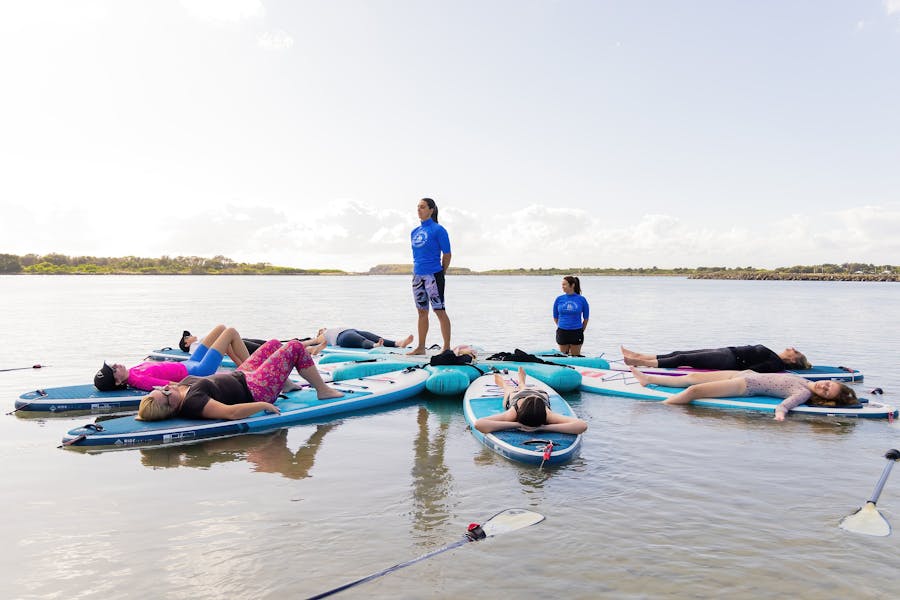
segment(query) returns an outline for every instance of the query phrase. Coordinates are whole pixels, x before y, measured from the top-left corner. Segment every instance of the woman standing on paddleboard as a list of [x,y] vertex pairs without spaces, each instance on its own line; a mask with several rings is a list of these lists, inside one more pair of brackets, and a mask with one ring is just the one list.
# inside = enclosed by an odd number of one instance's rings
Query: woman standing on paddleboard
[[418,344],[409,354],[425,354],[426,338],[429,327],[429,305],[437,317],[440,325],[443,342],[442,351],[450,350],[451,323],[446,313],[444,299],[445,276],[451,260],[451,248],[448,234],[445,228],[438,224],[438,208],[431,198],[423,198],[417,205],[418,216],[421,222],[411,233],[411,242],[413,258],[413,270],[412,289],[418,316]]
[[556,339],[560,352],[575,356],[581,355],[581,349],[584,342],[584,332],[588,324],[589,316],[589,303],[581,294],[580,279],[575,276],[564,276],[561,285],[563,293],[555,299],[553,307],[553,318],[557,326]]

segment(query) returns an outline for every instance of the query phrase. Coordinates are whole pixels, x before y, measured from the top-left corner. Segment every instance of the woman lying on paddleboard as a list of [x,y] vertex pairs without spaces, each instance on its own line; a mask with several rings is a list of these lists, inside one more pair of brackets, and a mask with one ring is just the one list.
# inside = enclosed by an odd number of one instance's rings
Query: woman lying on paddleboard
[[687,388],[665,400],[664,404],[686,404],[696,399],[742,396],[767,396],[785,399],[775,409],[775,420],[782,421],[790,410],[804,403],[810,406],[826,406],[837,407],[859,405],[855,391],[844,384],[831,380],[809,381],[797,375],[781,373],[771,373],[765,374],[747,370],[741,371],[698,372],[680,376],[650,375],[631,367],[631,371],[642,387],[651,384],[669,387]]
[[197,419],[242,419],[262,411],[278,414],[280,410],[273,403],[278,397],[292,370],[296,368],[299,374],[314,387],[320,400],[341,397],[343,393],[326,385],[304,345],[298,340],[290,340],[283,345],[279,340],[269,340],[234,371],[203,377],[188,376],[178,382],[156,389],[141,400],[137,419],[148,421],[154,421],[176,416]]
[[414,340],[412,335],[398,342],[391,340],[370,332],[353,328],[335,327],[319,329],[315,339],[324,341],[327,345],[348,348],[355,348],[370,349],[381,346],[402,348],[407,346]]
[[[201,342],[197,336],[191,334],[189,330],[184,330],[178,346],[183,352],[190,353],[194,353]],[[324,337],[318,336],[315,338],[304,338],[299,340],[308,348],[310,354],[316,355],[325,345]],[[263,339],[241,337],[249,353],[252,354],[268,340]]]
[[237,367],[249,358],[249,351],[238,333],[234,328],[218,325],[208,333],[186,361],[147,361],[129,369],[118,363],[109,364],[105,362],[94,378],[94,384],[100,391],[111,391],[128,387],[148,391],[172,381],[177,381],[189,375],[205,376],[214,374],[222,363],[223,355],[229,356]]
[[526,431],[543,431],[581,435],[587,428],[587,422],[577,418],[561,415],[552,411],[549,405],[549,397],[544,390],[526,389],[526,372],[521,366],[518,371],[518,386],[510,385],[499,373],[494,375],[496,385],[504,390],[504,412],[476,420],[474,426],[479,432],[486,433],[507,429],[520,429]]
[[791,369],[810,369],[811,365],[805,356],[793,347],[787,348],[779,354],[762,345],[746,345],[710,349],[679,351],[658,355],[633,352],[621,346],[624,361],[626,365],[659,368],[669,368],[688,367],[700,369],[725,370],[751,370],[763,373],[773,373]]

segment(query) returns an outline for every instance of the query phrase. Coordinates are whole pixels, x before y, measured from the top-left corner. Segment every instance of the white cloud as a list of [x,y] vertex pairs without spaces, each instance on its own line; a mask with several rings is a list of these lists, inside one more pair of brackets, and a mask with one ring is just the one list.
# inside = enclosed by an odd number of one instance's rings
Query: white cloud
[[[523,268],[752,266],[771,267],[849,261],[900,264],[900,206],[858,206],[832,213],[790,214],[753,223],[727,223],[718,226],[710,221],[663,214],[636,215],[629,224],[611,223],[603,213],[533,204],[514,212],[473,212],[450,206],[441,211],[440,220],[450,232],[455,266],[484,270],[496,268]],[[16,214],[17,218],[0,221],[1,252],[18,254],[55,252],[106,256],[223,255],[240,262],[262,262],[304,268],[335,268],[361,272],[381,263],[410,263],[409,232],[418,223],[408,210],[386,209],[356,201],[317,202],[318,210],[285,211],[250,200],[221,205],[215,212],[186,208],[175,218],[172,210],[143,211],[140,222],[122,221],[118,211],[99,210],[88,214],[76,208],[47,211],[29,206],[0,205],[3,214]]]
[[264,17],[266,12],[261,0],[182,0],[182,4],[190,15],[199,19],[227,23],[238,23],[245,20]]
[[265,32],[258,36],[258,45],[262,48],[269,50],[286,50],[291,48],[294,44],[294,39],[286,32],[282,30],[275,30],[277,31]]

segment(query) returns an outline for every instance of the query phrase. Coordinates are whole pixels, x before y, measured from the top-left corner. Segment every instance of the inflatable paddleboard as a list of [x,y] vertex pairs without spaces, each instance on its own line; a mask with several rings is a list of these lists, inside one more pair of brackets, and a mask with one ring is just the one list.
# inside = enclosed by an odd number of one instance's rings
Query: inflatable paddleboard
[[[484,434],[475,429],[474,424],[477,419],[503,413],[503,391],[495,383],[493,374],[489,374],[477,378],[471,383],[464,396],[463,404],[464,416],[474,437],[491,450],[509,459],[530,464],[562,464],[574,458],[580,451],[582,440],[582,435],[542,432],[526,432],[518,430],[505,430]],[[552,411],[567,416],[576,416],[567,402],[555,390],[533,377],[529,376],[525,378],[527,388],[542,389],[549,394]],[[517,373],[513,371],[502,376],[511,383],[517,383]],[[544,453],[549,449],[549,454]]]
[[[811,381],[826,380],[832,380],[844,382],[863,382],[864,376],[859,370],[843,367],[826,366],[822,365],[803,370],[802,369],[782,371],[784,372],[798,375]],[[686,367],[673,369],[654,367],[640,367],[641,371],[649,374],[660,375],[683,375],[688,373],[708,370]],[[618,371],[629,372],[629,367],[621,363],[617,363],[608,368]],[[583,365],[592,367],[595,365]]]
[[226,437],[268,431],[303,422],[327,418],[336,415],[375,407],[412,397],[424,390],[428,374],[423,369],[409,368],[404,370],[342,381],[331,385],[345,394],[340,398],[318,400],[315,390],[306,389],[289,393],[286,399],[278,399],[275,404],[281,409],[281,414],[272,414],[262,411],[248,418],[237,420],[189,419],[177,418],[151,422],[139,421],[132,417],[123,417],[90,424],[70,430],[62,440],[64,446],[72,448],[120,449],[165,444],[183,444],[205,439]]
[[548,362],[567,365],[607,369],[611,367],[607,359],[597,356],[571,356],[565,355],[555,350],[539,350],[532,353],[536,356]]
[[[83,384],[35,390],[22,394],[15,403],[16,414],[34,412],[56,414],[64,414],[76,412],[85,412],[93,414],[105,414],[136,411],[146,391],[130,388],[105,392],[100,391],[91,384]],[[351,363],[336,363],[318,366],[319,373],[326,382],[377,374],[404,368],[403,363],[385,362],[377,365]]]
[[[587,368],[576,368],[582,375],[581,389],[598,394],[648,400],[662,401],[684,389],[651,385],[644,387],[639,384],[629,372]],[[898,416],[898,411],[893,407],[874,400],[861,399],[860,407],[820,407],[801,405],[791,410],[790,413],[832,417],[879,418],[892,418]],[[691,405],[717,408],[751,410],[773,413],[783,399],[766,396],[747,396],[743,397],[709,398],[693,400]]]

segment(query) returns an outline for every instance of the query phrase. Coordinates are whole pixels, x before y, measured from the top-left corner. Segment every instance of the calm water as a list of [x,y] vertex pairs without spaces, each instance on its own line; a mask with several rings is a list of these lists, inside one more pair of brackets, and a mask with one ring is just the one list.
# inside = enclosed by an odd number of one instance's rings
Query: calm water
[[[490,597],[653,598],[737,597],[894,598],[900,534],[878,539],[845,533],[836,524],[867,499],[884,466],[883,452],[900,444],[897,424],[793,417],[780,424],[761,414],[716,411],[576,393],[567,398],[590,424],[581,457],[563,468],[543,470],[512,464],[482,449],[466,430],[459,400],[423,396],[387,410],[279,431],[176,448],[85,454],[55,448],[65,431],[91,418],[32,419],[0,416],[0,497],[4,511],[0,590],[1,598],[286,598],[314,594],[457,540],[467,525],[508,507],[526,507],[546,515],[545,523],[446,553],[345,593],[346,598],[441,598],[483,593]],[[221,321],[252,337],[308,335],[321,325],[350,325],[394,337],[412,333],[415,320],[406,278],[26,277],[0,277],[1,369],[44,363],[48,369],[0,373],[3,413],[10,411],[18,393],[41,387],[87,382],[104,358],[137,363],[148,349],[174,344],[184,327],[198,333]],[[584,291],[593,311],[584,352],[614,354],[620,343],[645,352],[752,342],[801,348],[814,362],[854,366],[867,376],[859,391],[882,386],[889,401],[900,404],[900,288],[896,284],[709,281],[657,278],[585,278]],[[453,278],[448,281],[448,304],[456,341],[504,350],[553,347],[552,299],[559,293],[558,278]],[[878,508],[900,527],[900,473],[887,483]]]

